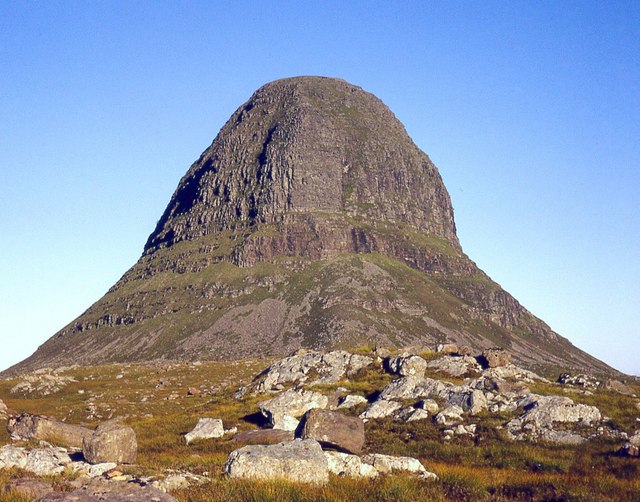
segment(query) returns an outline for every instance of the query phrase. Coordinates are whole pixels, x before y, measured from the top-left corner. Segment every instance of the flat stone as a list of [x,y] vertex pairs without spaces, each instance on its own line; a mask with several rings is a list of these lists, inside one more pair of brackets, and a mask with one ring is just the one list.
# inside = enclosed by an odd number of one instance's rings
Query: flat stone
[[314,440],[308,439],[306,440],[299,440],[273,445],[250,445],[231,452],[227,460],[224,470],[230,477],[267,480],[280,479],[296,482],[326,485],[329,479],[328,463],[319,443]]

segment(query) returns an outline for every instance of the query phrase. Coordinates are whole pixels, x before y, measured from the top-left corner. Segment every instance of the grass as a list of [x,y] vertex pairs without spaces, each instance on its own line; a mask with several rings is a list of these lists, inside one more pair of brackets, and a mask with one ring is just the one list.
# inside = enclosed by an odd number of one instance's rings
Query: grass
[[[63,373],[77,380],[51,396],[16,396],[9,393],[16,380],[0,380],[0,396],[11,409],[45,414],[72,423],[81,423],[91,427],[110,416],[124,416],[137,433],[139,448],[138,464],[124,469],[131,474],[159,477],[168,469],[192,472],[206,477],[206,483],[173,493],[180,501],[238,500],[355,501],[474,500],[571,500],[579,501],[614,500],[638,500],[640,493],[640,461],[616,454],[621,442],[603,438],[575,447],[508,441],[499,428],[513,415],[465,417],[465,422],[478,424],[478,438],[454,437],[449,443],[442,439],[442,427],[428,420],[408,424],[388,419],[369,421],[366,425],[366,451],[416,457],[441,478],[436,482],[427,482],[407,476],[393,475],[370,481],[332,477],[328,485],[319,487],[294,484],[284,481],[256,482],[228,479],[221,475],[228,454],[239,445],[224,438],[185,444],[183,435],[194,427],[199,417],[222,418],[225,426],[246,430],[256,428],[251,416],[264,396],[249,396],[241,400],[233,399],[233,392],[241,385],[245,385],[269,364],[269,360],[252,359],[247,361],[193,364],[163,362],[151,365],[121,364],[69,369]],[[635,399],[597,389],[592,395],[568,394],[577,402],[597,405],[617,426],[631,432],[636,426]],[[339,386],[346,387],[350,393],[369,395],[387,384],[391,377],[374,366],[332,386],[319,386],[314,389],[329,393]],[[537,383],[531,386],[537,393],[560,394],[562,389],[558,385]],[[0,486],[27,474],[19,471],[0,471]],[[70,490],[68,476],[51,478],[59,490]],[[87,409],[88,402],[94,402],[101,417],[91,416]],[[200,396],[188,397],[187,392],[192,386],[203,392]],[[6,430],[0,431],[0,442],[9,442]],[[17,501],[21,498],[0,496],[0,500]],[[365,354],[371,349],[364,347],[357,352]],[[356,408],[348,413],[356,414],[363,410]]]

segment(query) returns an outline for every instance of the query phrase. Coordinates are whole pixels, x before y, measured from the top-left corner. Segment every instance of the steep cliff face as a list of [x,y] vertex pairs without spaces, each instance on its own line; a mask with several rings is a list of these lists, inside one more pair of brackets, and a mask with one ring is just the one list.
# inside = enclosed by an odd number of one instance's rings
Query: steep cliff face
[[498,345],[509,349],[520,364],[612,372],[608,366],[576,348],[524,308],[464,255],[457,238],[451,202],[435,165],[415,145],[390,110],[374,96],[342,80],[316,77],[300,77],[276,81],[261,88],[231,116],[212,144],[186,172],[146,245],[142,257],[99,301],[9,372],[24,371],[44,366],[169,358],[186,359],[216,359],[287,353],[301,347],[324,349],[368,344],[409,345],[454,341],[479,349]]
[[414,145],[401,124],[387,107],[376,97],[342,80],[313,77],[302,77],[281,80],[265,85],[234,113],[210,146],[184,176],[145,248],[145,254],[185,239],[191,240],[210,233],[263,223],[295,222],[297,215],[310,212],[343,213],[369,222],[382,221],[405,223],[423,232],[444,238],[454,246],[458,246],[451,203],[437,169],[425,154]]

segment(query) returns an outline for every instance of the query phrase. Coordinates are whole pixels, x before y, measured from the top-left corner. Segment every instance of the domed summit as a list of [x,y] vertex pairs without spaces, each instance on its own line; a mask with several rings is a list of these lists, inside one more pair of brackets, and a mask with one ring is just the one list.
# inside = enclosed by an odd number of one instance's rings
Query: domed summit
[[369,222],[382,221],[404,223],[420,231],[443,238],[453,245],[458,246],[450,200],[437,169],[426,155],[414,145],[400,122],[378,98],[342,80],[318,77],[299,77],[275,81],[262,87],[233,114],[212,144],[191,167],[180,183],[146,247],[147,252],[186,239],[192,240],[208,233],[258,224],[294,222],[298,215],[322,212],[343,214]]
[[300,348],[330,349],[370,345],[406,346],[453,342],[479,349],[498,346],[508,349],[520,364],[530,367],[582,368],[597,372],[612,372],[608,366],[571,345],[528,311],[483,272],[463,253],[456,235],[452,205],[437,169],[424,152],[417,148],[393,113],[377,97],[343,80],[317,77],[279,79],[260,88],[233,114],[212,143],[186,172],[145,246],[141,259],[92,307],[53,336],[30,357],[9,370],[8,374],[49,366],[166,359],[225,359],[284,354]]

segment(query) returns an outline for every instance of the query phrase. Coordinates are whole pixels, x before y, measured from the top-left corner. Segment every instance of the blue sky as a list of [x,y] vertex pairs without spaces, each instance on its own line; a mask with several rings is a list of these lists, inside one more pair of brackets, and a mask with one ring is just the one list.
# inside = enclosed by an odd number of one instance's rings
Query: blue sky
[[30,355],[46,339],[89,307],[135,262],[183,173],[210,143],[230,114],[258,87],[277,78],[304,74],[341,77],[379,96],[403,122],[412,138],[437,164],[453,199],[460,240],[469,257],[534,313],[575,344],[623,371],[640,374],[640,224],[637,192],[640,187],[640,2],[421,2],[333,1],[317,2],[4,2],[0,6],[0,232],[3,240],[0,249],[0,369]]

